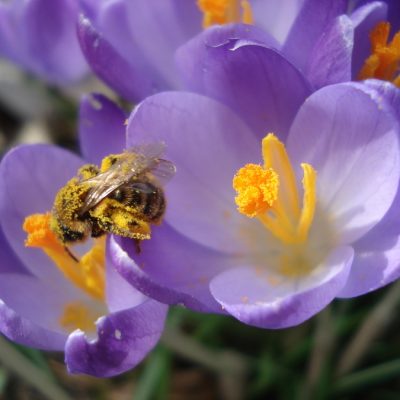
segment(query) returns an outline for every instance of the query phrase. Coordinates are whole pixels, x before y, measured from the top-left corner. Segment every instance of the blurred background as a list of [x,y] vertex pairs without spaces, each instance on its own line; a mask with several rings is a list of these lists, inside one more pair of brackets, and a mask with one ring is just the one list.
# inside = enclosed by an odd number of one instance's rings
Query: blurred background
[[[164,336],[158,346],[142,364],[134,370],[113,379],[98,379],[85,376],[67,375],[61,353],[46,353],[16,345],[0,336],[0,399],[8,400],[41,399],[149,400],[220,399],[224,400],[259,399],[365,399],[396,400],[400,398],[400,283],[395,284],[357,299],[337,301],[311,320],[295,328],[275,331],[252,328],[227,317],[199,314],[179,307],[171,308]],[[92,78],[75,87],[64,89],[51,88],[27,75],[23,74],[7,63],[0,62],[0,145],[2,154],[15,145],[23,143],[53,143],[77,152],[77,105],[82,92],[98,91],[113,96],[102,84]]]

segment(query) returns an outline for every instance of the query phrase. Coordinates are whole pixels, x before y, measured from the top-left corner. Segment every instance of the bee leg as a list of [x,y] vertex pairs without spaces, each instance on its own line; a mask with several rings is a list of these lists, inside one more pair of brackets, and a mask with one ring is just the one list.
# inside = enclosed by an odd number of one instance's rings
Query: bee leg
[[134,241],[134,245],[136,253],[139,254],[141,253],[141,240],[139,239],[133,239]]
[[69,254],[68,255],[76,262],[79,263],[79,259],[75,256],[67,246],[64,246],[65,251]]

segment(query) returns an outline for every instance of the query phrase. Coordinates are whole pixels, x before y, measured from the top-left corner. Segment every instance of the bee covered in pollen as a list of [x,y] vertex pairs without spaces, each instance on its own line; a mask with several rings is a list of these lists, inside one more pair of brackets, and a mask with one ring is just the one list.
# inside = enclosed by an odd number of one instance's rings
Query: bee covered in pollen
[[53,206],[50,227],[64,245],[73,244],[84,241],[89,237],[99,237],[106,233],[110,233],[134,239],[138,241],[149,239],[151,235],[151,224],[160,224],[166,209],[166,202],[162,185],[174,175],[176,166],[161,157],[165,146],[161,143],[155,143],[132,147],[120,154],[110,155],[103,159],[100,168],[93,164],[86,164],[79,169],[77,176],[71,179],[56,195]]

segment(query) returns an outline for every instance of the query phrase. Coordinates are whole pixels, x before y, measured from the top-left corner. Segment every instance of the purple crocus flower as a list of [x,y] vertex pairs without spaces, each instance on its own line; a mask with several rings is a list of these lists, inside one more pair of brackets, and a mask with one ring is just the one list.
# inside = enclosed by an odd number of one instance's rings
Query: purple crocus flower
[[[50,145],[28,145],[15,148],[6,155],[0,165],[0,184],[2,188],[0,198],[1,231],[0,244],[2,260],[0,272],[0,331],[10,339],[22,344],[40,349],[64,351],[68,370],[72,373],[84,373],[101,377],[116,375],[137,365],[156,344],[163,329],[167,307],[144,296],[127,283],[115,270],[109,253],[104,251],[105,239],[96,239],[91,249],[88,243],[81,249],[73,247],[72,251],[83,256],[74,261],[61,244],[54,240],[44,216],[34,213],[45,213],[51,210],[56,192],[77,173],[77,169],[87,162],[98,163],[108,153],[120,153],[125,146],[125,115],[110,102],[101,97],[85,97],[81,107],[81,145],[85,160],[69,152]],[[24,242],[29,245],[41,248],[25,247]]]
[[[182,81],[174,63],[174,55],[176,50],[190,39],[215,22],[229,24],[224,27],[211,28],[218,31],[218,39],[210,43],[205,38],[205,43],[213,47],[224,44],[226,40],[239,38],[257,41],[278,50],[296,62],[300,57],[303,63],[308,60],[315,44],[328,26],[340,15],[346,11],[347,0],[331,0],[322,2],[313,0],[291,0],[282,5],[281,1],[225,1],[168,0],[161,2],[154,0],[139,0],[131,1],[121,0],[102,2],[94,2],[90,0],[81,0],[83,15],[80,20],[78,32],[83,51],[93,71],[120,94],[127,99],[135,102],[142,99],[146,96],[162,90],[183,88]],[[253,25],[244,25],[239,22],[247,22]],[[210,13],[208,24],[204,22]],[[250,16],[246,14],[246,10],[250,10]],[[304,68],[299,62],[298,68]],[[301,56],[294,54],[301,51]]]
[[76,33],[76,24],[78,13],[78,7],[77,0],[13,0],[0,3],[0,56],[9,59],[27,71],[51,83],[59,85],[66,85],[81,79],[87,71],[87,65],[81,52]]
[[[164,1],[148,0],[94,2],[90,0],[81,0],[83,15],[80,20],[78,32],[83,51],[93,71],[124,98],[136,102],[151,94],[164,90],[188,88],[180,70],[175,64],[175,53],[187,52],[193,44],[185,45],[192,37],[194,43],[201,43],[209,52],[232,41],[240,39],[260,44],[282,55],[302,73],[312,89],[315,90],[326,85],[360,79],[359,73],[371,51],[369,34],[378,23],[384,20],[394,21],[400,17],[397,1],[363,1],[351,10],[348,0],[317,0],[257,1],[169,0]],[[194,65],[205,63],[195,51],[190,53]],[[211,32],[201,33],[204,27],[210,27]]]
[[[253,96],[264,103],[250,117],[245,115],[251,108],[235,111],[214,99],[193,93],[175,92],[157,94],[143,101],[128,119],[127,145],[140,141],[166,141],[167,158],[175,163],[177,170],[176,176],[166,189],[168,208],[163,225],[153,230],[152,240],[143,243],[142,252],[138,255],[130,240],[113,236],[110,241],[110,256],[121,275],[145,294],[167,304],[181,304],[198,311],[230,314],[244,323],[264,328],[283,328],[301,323],[328,305],[334,298],[359,296],[387,284],[400,277],[399,248],[400,231],[396,216],[399,210],[399,91],[390,83],[367,80],[366,84],[346,83],[328,86],[315,92],[304,102],[292,123],[286,129],[283,124],[277,135],[269,134],[264,116],[272,109],[270,95],[279,102],[280,92],[265,93],[262,86]],[[263,64],[248,70],[249,84],[258,76],[257,69],[263,70]]]

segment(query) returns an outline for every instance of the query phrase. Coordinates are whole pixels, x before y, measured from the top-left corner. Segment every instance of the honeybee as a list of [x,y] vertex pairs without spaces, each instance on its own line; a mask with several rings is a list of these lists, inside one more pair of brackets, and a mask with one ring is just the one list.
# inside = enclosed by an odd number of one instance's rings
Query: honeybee
[[73,178],[57,193],[52,210],[51,228],[63,244],[68,245],[84,241],[89,237],[99,237],[106,233],[112,233],[140,241],[150,238],[151,231],[150,224],[160,224],[165,212],[166,202],[162,185],[175,174],[175,166],[170,162],[161,158],[164,148],[162,142],[134,147],[120,154],[110,155],[103,159],[100,168],[93,164],[87,164],[80,168],[77,176]]

